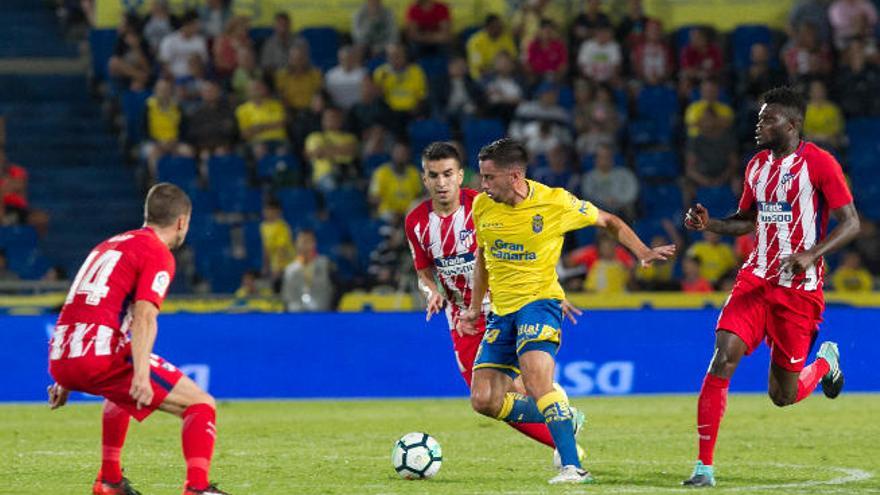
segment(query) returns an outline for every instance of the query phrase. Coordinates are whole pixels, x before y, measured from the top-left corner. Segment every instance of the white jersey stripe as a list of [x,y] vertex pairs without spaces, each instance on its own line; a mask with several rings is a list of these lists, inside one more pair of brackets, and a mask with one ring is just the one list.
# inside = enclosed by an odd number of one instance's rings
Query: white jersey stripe
[[[757,253],[754,274],[762,278],[765,277],[767,269],[768,239],[768,225],[759,222],[757,227],[756,244],[756,248]],[[772,168],[772,159],[768,158],[767,162],[761,166],[761,170],[757,177],[757,186],[755,190],[756,202],[761,203],[766,201],[766,192],[768,177]]]
[[[773,266],[777,259],[784,259],[792,254],[791,239],[788,222],[779,222],[777,225],[777,232],[775,239],[778,244],[776,252],[773,258],[768,262],[768,266]],[[787,181],[782,180],[792,171],[796,155],[792,154],[785,158],[780,165],[779,170],[779,180],[777,183],[775,192],[776,196],[775,201],[782,203],[787,202],[788,190],[793,182],[793,178]],[[793,276],[791,272],[779,272],[779,285],[786,287],[791,287]]]
[[[803,230],[802,237],[802,250],[806,250],[812,248],[815,244],[817,235],[816,228],[817,221],[815,207],[815,192],[810,179],[808,167],[804,166],[799,178],[799,186],[801,190],[798,200],[798,204],[801,211],[801,220],[800,224]],[[816,264],[815,263],[807,269],[805,274],[804,285],[804,290],[814,290],[818,287],[819,281]]]

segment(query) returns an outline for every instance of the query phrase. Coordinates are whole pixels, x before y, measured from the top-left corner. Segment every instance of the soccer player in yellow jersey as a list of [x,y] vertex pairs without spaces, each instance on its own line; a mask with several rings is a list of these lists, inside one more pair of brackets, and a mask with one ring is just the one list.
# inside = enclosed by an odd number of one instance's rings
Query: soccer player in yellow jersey
[[[563,468],[550,484],[593,482],[590,473],[581,467],[576,448],[571,409],[564,394],[553,388],[555,356],[560,343],[563,301],[565,297],[555,271],[566,232],[593,225],[603,228],[634,253],[645,267],[655,261],[664,261],[675,254],[674,244],[651,249],[617,216],[603,211],[560,188],[551,188],[525,178],[528,156],[523,143],[505,138],[484,147],[478,155],[483,192],[474,199],[473,216],[478,247],[471,304],[459,317],[458,329],[467,335],[475,332],[474,325],[480,315],[480,302],[487,290],[491,290],[492,307],[486,323],[486,331],[475,360],[471,396],[472,407],[479,413],[507,422],[533,423],[546,422],[559,452]],[[528,396],[509,391],[512,380],[520,373]]]

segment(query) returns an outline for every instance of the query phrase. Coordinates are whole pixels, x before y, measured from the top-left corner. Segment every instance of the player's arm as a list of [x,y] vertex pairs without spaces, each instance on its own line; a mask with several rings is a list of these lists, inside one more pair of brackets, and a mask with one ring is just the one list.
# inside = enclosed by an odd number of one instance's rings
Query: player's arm
[[444,304],[444,299],[434,279],[434,270],[431,266],[417,270],[419,288],[425,292],[427,304],[426,311],[426,321],[430,320],[433,315],[439,313]]
[[664,261],[674,256],[676,248],[674,244],[667,245],[654,248],[649,248],[627,224],[619,217],[611,213],[599,209],[595,225],[606,230],[619,242],[631,251],[640,261],[643,266],[648,266],[655,261]]
[[477,332],[475,325],[481,314],[483,301],[488,290],[488,272],[486,268],[484,257],[484,251],[482,247],[478,247],[475,253],[475,265],[473,277],[473,288],[469,307],[459,315],[459,320],[456,325],[456,329],[460,335],[475,335]]
[[700,231],[707,230],[721,235],[738,236],[750,233],[755,230],[755,224],[757,216],[757,210],[753,209],[740,209],[735,213],[727,218],[721,219],[711,218],[706,208],[699,203],[687,211],[685,218],[685,225],[688,229]]
[[139,408],[150,404],[153,399],[153,392],[150,382],[150,359],[157,333],[157,318],[159,311],[158,307],[153,303],[145,300],[139,300],[134,303],[132,323],[130,327],[132,360],[134,371],[130,392],[131,397],[137,402]]
[[810,249],[793,255],[782,260],[781,270],[790,271],[796,274],[801,273],[814,264],[820,257],[844,247],[858,235],[860,228],[860,221],[854,204],[851,202],[841,207],[831,210],[830,214],[838,223],[825,239],[818,243]]

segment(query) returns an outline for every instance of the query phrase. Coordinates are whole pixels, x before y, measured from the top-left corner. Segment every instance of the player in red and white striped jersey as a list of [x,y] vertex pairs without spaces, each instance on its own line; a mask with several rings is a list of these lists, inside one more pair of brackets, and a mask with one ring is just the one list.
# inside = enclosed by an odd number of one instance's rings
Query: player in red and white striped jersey
[[[419,285],[427,294],[427,319],[438,313],[444,306],[457,363],[463,378],[470,388],[474,361],[485,332],[485,316],[489,310],[489,299],[483,301],[484,311],[476,325],[478,332],[474,335],[463,334],[455,330],[458,315],[470,305],[473,286],[473,272],[475,264],[476,240],[472,212],[473,201],[479,192],[462,187],[464,172],[461,158],[456,148],[451,143],[435,142],[426,147],[422,154],[423,180],[430,197],[412,210],[406,217],[405,230],[419,279]],[[555,447],[551,436],[545,424],[509,423],[518,430],[546,446]],[[565,315],[575,323],[574,316],[582,313],[566,301],[563,305]],[[519,379],[513,385],[519,393],[525,393]]]
[[[718,430],[725,408],[729,381],[743,355],[749,354],[765,339],[771,347],[771,359],[768,392],[774,404],[780,407],[793,404],[809,396],[820,382],[826,397],[835,398],[844,386],[837,345],[831,341],[822,343],[813,364],[804,366],[816,337],[824,308],[823,292],[824,255],[842,247],[857,235],[859,228],[858,216],[840,166],[832,155],[812,143],[802,141],[800,133],[806,107],[803,97],[790,88],[778,88],[765,93],[756,131],[756,142],[764,150],[756,154],[747,166],[743,194],[736,213],[727,219],[715,219],[699,204],[688,211],[684,224],[690,229],[705,230],[727,235],[740,235],[756,231],[755,246],[743,266],[717,323],[714,355],[699,396],[697,422],[699,441],[699,459],[692,475],[684,484],[692,486],[714,486],[713,454]],[[829,214],[839,223],[831,232],[827,232]]]
[[102,424],[102,467],[92,489],[94,495],[130,495],[138,493],[122,475],[120,458],[131,416],[140,422],[158,408],[183,418],[182,439],[188,474],[183,495],[219,495],[224,493],[208,481],[208,473],[216,435],[214,399],[175,367],[158,356],[151,354],[157,331],[157,316],[175,272],[175,261],[170,251],[182,245],[188,230],[191,208],[190,200],[184,191],[172,184],[162,183],[152,187],[145,200],[145,227],[109,238],[94,248],[83,263],[71,287],[55,327],[49,350],[49,370],[56,383],[49,387],[49,402],[53,409],[63,406],[71,390],[105,397]]

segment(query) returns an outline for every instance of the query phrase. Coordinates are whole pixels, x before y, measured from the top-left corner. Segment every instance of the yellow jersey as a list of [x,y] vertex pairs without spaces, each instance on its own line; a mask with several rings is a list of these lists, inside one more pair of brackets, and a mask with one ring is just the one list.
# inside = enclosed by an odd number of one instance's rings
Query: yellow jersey
[[147,116],[149,137],[158,142],[173,142],[178,140],[182,114],[177,104],[172,102],[168,107],[163,107],[155,96],[147,98]]
[[[257,125],[273,124],[278,123],[284,124],[286,117],[284,108],[279,101],[272,99],[266,99],[259,104],[249,101],[238,106],[235,113],[239,128],[243,131]],[[283,126],[279,128],[261,131],[250,138],[250,142],[284,141],[288,138]]]
[[549,187],[527,179],[529,190],[527,198],[515,206],[497,202],[482,193],[475,198],[473,205],[473,217],[478,245],[482,248],[489,279],[489,285],[492,295],[492,312],[501,316],[514,312],[529,303],[544,299],[564,300],[565,295],[556,275],[556,266],[560,256],[565,233],[595,224],[598,218],[598,209],[591,203],[580,199],[563,189]]

